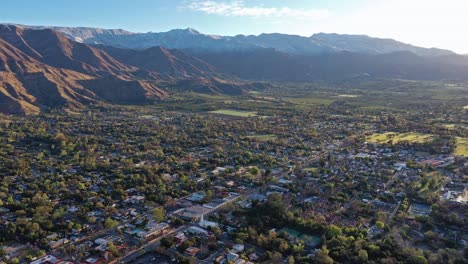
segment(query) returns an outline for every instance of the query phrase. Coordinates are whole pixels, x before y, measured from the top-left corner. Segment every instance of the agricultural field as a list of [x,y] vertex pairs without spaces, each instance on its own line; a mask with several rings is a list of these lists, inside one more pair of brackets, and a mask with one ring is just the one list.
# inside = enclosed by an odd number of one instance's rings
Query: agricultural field
[[384,133],[377,133],[372,135],[367,138],[367,141],[375,143],[386,144],[390,142],[390,141],[394,144],[404,141],[407,141],[411,143],[425,143],[431,141],[436,138],[435,137],[435,136],[430,134],[412,133],[401,133],[388,132]]
[[247,111],[242,111],[230,109],[219,109],[221,110],[209,111],[209,113],[216,114],[232,116],[241,117],[253,117],[257,116],[257,112]]

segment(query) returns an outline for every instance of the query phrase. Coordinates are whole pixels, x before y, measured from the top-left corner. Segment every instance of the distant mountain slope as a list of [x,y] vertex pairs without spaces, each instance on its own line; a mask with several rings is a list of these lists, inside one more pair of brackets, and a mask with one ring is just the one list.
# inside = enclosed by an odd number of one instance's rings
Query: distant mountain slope
[[460,55],[450,55],[434,57],[422,57],[410,52],[397,52],[388,54],[372,55],[344,52],[306,56],[291,55],[271,49],[264,49],[260,51],[236,52],[218,54],[208,53],[197,55],[202,59],[215,67],[219,71],[235,75],[241,78],[256,80],[268,80],[292,82],[306,82],[320,80],[341,80],[358,76],[366,76],[376,78],[396,78],[418,80],[468,80],[468,58]]
[[8,26],[0,25],[0,37],[16,47],[29,56],[43,63],[53,67],[70,69],[84,73],[115,73],[125,71],[131,72],[137,69],[130,67],[114,59],[104,52],[98,49],[93,48],[81,43],[71,41],[61,34],[51,29],[35,30],[25,29],[13,26]]
[[298,55],[314,55],[326,53],[335,53],[343,51],[366,54],[384,54],[402,51],[409,51],[421,56],[431,56],[450,55],[455,53],[447,50],[422,48],[389,39],[382,39],[361,35],[345,35],[320,33],[309,37],[281,34],[263,34],[256,36],[252,35],[248,36],[241,35],[235,36],[219,36],[203,34],[193,29],[175,29],[167,32],[155,33],[151,32],[145,33],[134,33],[119,29],[105,29],[80,27],[76,28],[66,27],[52,27],[53,29],[61,32],[71,39],[88,44],[100,44],[123,48],[144,49],[155,46],[159,46],[171,49],[180,49],[198,52],[229,52],[250,51],[261,48],[273,48],[281,52]]
[[[103,51],[83,44],[71,41],[60,34],[50,29],[42,30],[24,29],[12,26],[0,26],[0,112],[22,114],[37,113],[45,109],[60,107],[75,108],[81,107],[89,103],[114,102],[118,99],[123,103],[130,101],[134,102],[157,98],[164,98],[166,93],[153,84],[153,80],[132,80],[133,73],[138,73],[138,68],[126,65],[116,60]],[[125,98],[114,96],[122,93],[126,94]],[[99,83],[99,89],[94,88],[96,83]],[[109,78],[105,76],[122,76]]]
[[346,51],[365,54],[386,54],[390,53],[408,51],[420,56],[434,56],[453,55],[454,53],[450,51],[441,49],[433,48],[428,49],[414,46],[409,44],[402,43],[392,39],[373,38],[365,35],[348,35],[332,34],[321,33],[312,35],[309,39],[318,45],[330,47],[337,51]]
[[172,49],[170,50],[159,46],[141,50],[124,49],[108,46],[99,45],[98,47],[103,50],[116,59],[124,62],[127,64],[151,71],[155,71],[161,74],[165,74],[175,78],[208,77],[219,75],[219,73],[216,73],[212,66],[197,58],[186,54],[178,50]]

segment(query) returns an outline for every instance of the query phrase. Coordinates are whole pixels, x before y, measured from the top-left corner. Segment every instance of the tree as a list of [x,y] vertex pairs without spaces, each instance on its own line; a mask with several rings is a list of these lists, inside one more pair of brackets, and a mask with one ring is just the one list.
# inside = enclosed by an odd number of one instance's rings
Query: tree
[[107,230],[108,229],[118,226],[119,222],[110,218],[107,218],[104,222],[104,226]]
[[337,236],[342,234],[342,229],[339,227],[335,225],[331,225],[327,228],[326,235],[327,239],[331,239]]
[[177,227],[182,225],[186,222],[180,218],[176,217],[175,217],[171,219],[171,223],[175,226]]
[[161,240],[160,245],[165,248],[170,248],[175,245],[175,241],[174,237],[170,236],[168,237],[163,237]]
[[160,207],[156,208],[155,207],[152,211],[153,219],[158,222],[162,222],[162,221],[166,220],[166,213],[164,208]]
[[255,166],[254,166],[250,169],[249,173],[250,171],[250,174],[255,175],[257,175],[259,172],[259,168]]
[[222,233],[222,230],[217,226],[216,226],[212,228],[212,231],[214,235],[218,238],[221,237]]
[[121,254],[120,253],[114,244],[115,243],[110,242],[109,244],[108,242],[108,250],[112,253],[114,257],[119,257]]
[[428,263],[425,257],[420,255],[418,256],[412,256],[409,258],[407,263],[414,264],[426,264]]
[[333,259],[328,255],[329,251],[329,250],[324,247],[319,251],[318,251],[314,257],[314,262],[312,263],[329,264],[333,264]]
[[375,226],[376,224],[376,227],[380,229],[384,228],[384,226],[385,226],[383,222],[380,221],[376,221]]
[[368,259],[368,255],[367,251],[362,249],[363,250],[359,250],[358,254],[359,258],[359,261],[362,262],[366,262]]

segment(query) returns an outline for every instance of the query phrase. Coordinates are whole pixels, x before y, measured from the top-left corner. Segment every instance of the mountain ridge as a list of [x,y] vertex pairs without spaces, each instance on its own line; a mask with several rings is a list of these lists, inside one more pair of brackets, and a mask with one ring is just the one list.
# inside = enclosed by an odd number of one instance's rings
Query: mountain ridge
[[39,28],[51,28],[63,33],[71,39],[88,44],[100,44],[124,48],[139,49],[144,49],[155,46],[161,46],[171,49],[191,50],[197,52],[213,51],[218,52],[225,52],[253,50],[261,48],[273,48],[282,52],[298,55],[314,55],[324,53],[334,53],[342,51],[376,55],[401,51],[410,51],[421,56],[436,56],[456,54],[449,50],[434,48],[423,48],[386,38],[375,38],[365,35],[358,35],[327,33],[318,33],[308,37],[296,35],[277,33],[265,33],[257,35],[247,35],[225,36],[204,34],[192,28],[182,29],[173,29],[166,32],[157,32],[137,33],[119,29],[107,29],[87,27],[51,27],[18,25],[22,27]]

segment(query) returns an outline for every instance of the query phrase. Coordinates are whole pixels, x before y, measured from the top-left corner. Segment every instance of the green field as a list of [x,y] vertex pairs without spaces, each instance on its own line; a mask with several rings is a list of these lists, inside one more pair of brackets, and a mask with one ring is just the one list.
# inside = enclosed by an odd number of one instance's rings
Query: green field
[[384,144],[389,143],[392,139],[392,143],[395,144],[399,142],[406,141],[410,142],[411,143],[423,143],[431,141],[435,138],[435,136],[430,134],[412,133],[400,133],[400,134],[393,132],[389,132],[385,133],[377,133],[372,135],[367,138],[367,141],[371,142]]
[[357,98],[358,96],[359,95],[345,94],[340,94],[342,95],[338,95],[338,97],[351,98]]
[[216,114],[226,115],[230,116],[245,117],[253,117],[257,116],[257,114],[256,112],[248,111],[243,111],[228,109],[219,109],[221,110],[209,111],[209,113]]
[[299,98],[286,98],[285,100],[291,103],[301,105],[329,105],[335,101],[333,100],[324,98],[308,97],[303,97]]
[[313,167],[309,167],[307,168],[303,168],[302,170],[306,172],[310,172],[314,173],[318,172],[318,168]]
[[456,147],[454,153],[455,155],[464,156],[468,156],[468,138],[457,137],[456,140]]
[[277,138],[277,136],[273,134],[266,134],[264,135],[251,135],[246,137],[246,138],[260,140],[258,141],[263,141],[276,140]]

